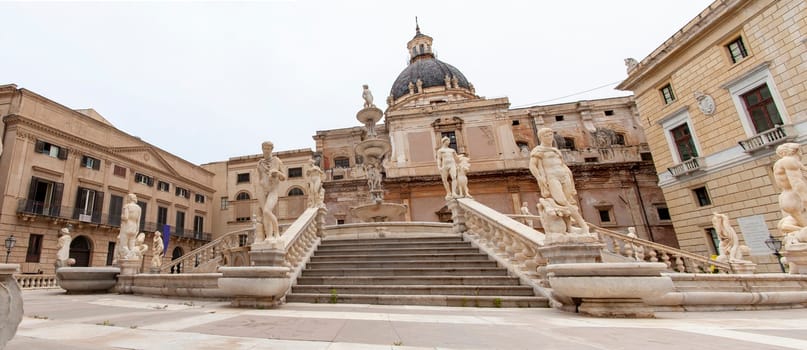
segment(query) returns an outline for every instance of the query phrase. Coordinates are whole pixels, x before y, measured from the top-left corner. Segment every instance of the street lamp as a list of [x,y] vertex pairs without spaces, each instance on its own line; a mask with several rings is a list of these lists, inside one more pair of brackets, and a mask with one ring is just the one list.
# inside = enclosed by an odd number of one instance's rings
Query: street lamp
[[769,238],[765,240],[765,243],[768,248],[774,251],[773,255],[776,256],[776,259],[782,271],[785,272],[785,269],[781,261],[782,254],[779,252],[782,248],[782,241],[770,235]]
[[6,256],[5,263],[8,263],[9,256],[12,248],[15,246],[16,242],[16,237],[15,239],[13,235],[11,235],[4,241],[7,252]]

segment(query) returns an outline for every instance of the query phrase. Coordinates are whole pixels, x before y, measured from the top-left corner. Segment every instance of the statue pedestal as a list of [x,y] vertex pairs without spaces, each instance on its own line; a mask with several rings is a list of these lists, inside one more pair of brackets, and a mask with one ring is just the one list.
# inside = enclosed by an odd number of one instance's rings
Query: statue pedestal
[[120,267],[120,275],[134,275],[139,274],[142,262],[140,258],[129,258],[127,259],[118,259],[118,263]]
[[545,246],[538,249],[542,256],[547,260],[549,264],[591,263],[597,263],[602,261],[601,252],[605,245],[599,242],[596,237],[589,235],[577,234],[547,233],[545,241]]
[[22,319],[23,313],[23,301],[21,295],[21,290],[17,281],[12,275],[17,272],[19,268],[19,264],[0,264],[0,284],[6,288],[0,288],[0,349],[4,348],[7,342],[13,338]]
[[248,252],[252,266],[285,266],[286,263],[285,258],[285,253],[283,241],[278,239],[272,239],[252,244],[249,253]]
[[782,251],[782,255],[784,256],[789,267],[789,274],[807,274],[807,243],[796,243],[792,244],[786,245],[784,250]]
[[584,263],[582,264],[564,264],[547,266],[548,278],[554,293],[572,300],[580,300],[578,310],[582,315],[598,317],[633,318],[651,318],[655,317],[653,307],[646,304],[645,299],[657,297],[674,290],[672,280],[668,277],[659,274],[666,269],[666,264],[662,263]]

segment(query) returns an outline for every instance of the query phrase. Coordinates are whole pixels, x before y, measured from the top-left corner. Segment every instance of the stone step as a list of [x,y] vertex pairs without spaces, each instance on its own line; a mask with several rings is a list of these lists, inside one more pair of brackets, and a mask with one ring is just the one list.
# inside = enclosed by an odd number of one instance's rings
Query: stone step
[[302,276],[306,277],[323,276],[422,276],[507,276],[507,270],[502,268],[487,268],[483,267],[477,268],[465,268],[459,267],[457,268],[411,268],[407,269],[403,268],[361,268],[339,269],[317,269],[313,270],[307,269],[303,270]]
[[393,285],[401,286],[408,285],[484,285],[515,286],[520,284],[518,277],[500,276],[333,276],[311,277],[304,276],[297,279],[298,285]]
[[422,243],[414,242],[392,243],[374,243],[352,244],[348,243],[340,244],[331,244],[325,245],[321,244],[318,248],[318,251],[331,251],[344,250],[367,249],[376,249],[393,248],[397,249],[408,248],[430,248],[434,249],[441,248],[448,248],[471,247],[471,242],[453,241],[432,241],[434,242]]
[[462,242],[463,240],[461,236],[451,235],[446,236],[415,237],[407,238],[380,238],[358,239],[324,239],[320,245],[343,244],[355,244],[378,243],[426,243],[436,241],[451,241]]
[[550,306],[546,297],[526,296],[471,296],[449,295],[373,295],[359,294],[351,295],[347,294],[295,293],[291,293],[286,296],[286,302],[363,304],[392,305],[416,305],[470,307],[533,307],[546,308]]
[[331,250],[322,250],[318,248],[314,256],[352,255],[370,255],[377,256],[411,254],[462,254],[479,253],[478,248],[470,247],[448,247],[444,248],[366,248]]
[[393,285],[362,285],[358,286],[348,285],[298,285],[292,287],[292,293],[319,294],[340,294],[355,295],[359,294],[374,295],[453,295],[476,296],[534,296],[534,292],[532,288],[528,286],[492,286],[488,285],[484,286],[462,285],[409,285],[405,286]]
[[485,254],[477,252],[478,253],[448,254],[399,254],[377,255],[364,254],[356,255],[344,255],[312,256],[310,262],[368,262],[387,261],[391,260],[398,261],[424,261],[430,259],[440,260],[467,261],[488,261],[491,259]]
[[398,261],[394,260],[367,262],[311,262],[306,265],[306,269],[310,270],[329,269],[364,268],[407,268],[411,269],[424,268],[437,268],[476,267],[497,267],[497,262],[492,260],[480,261],[460,261],[448,260],[428,259],[430,260],[412,261]]

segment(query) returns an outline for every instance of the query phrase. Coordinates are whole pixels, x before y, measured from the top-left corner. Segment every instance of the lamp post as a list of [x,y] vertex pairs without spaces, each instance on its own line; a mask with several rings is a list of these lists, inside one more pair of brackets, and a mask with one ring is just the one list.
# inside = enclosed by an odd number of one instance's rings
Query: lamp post
[[782,271],[785,272],[785,268],[781,261],[782,254],[779,252],[782,248],[782,241],[770,235],[769,238],[765,240],[765,243],[768,248],[774,251],[773,255],[776,256],[776,259]]
[[11,235],[4,241],[7,252],[5,260],[5,263],[8,263],[9,256],[12,248],[15,246],[16,242],[16,237],[15,239],[13,235]]

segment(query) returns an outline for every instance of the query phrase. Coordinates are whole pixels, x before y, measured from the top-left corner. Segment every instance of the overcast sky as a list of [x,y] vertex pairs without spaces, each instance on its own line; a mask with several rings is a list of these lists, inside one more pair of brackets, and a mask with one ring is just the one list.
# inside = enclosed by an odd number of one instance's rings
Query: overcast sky
[[[418,16],[422,32],[433,37],[438,58],[460,69],[482,97],[509,97],[512,107],[626,95],[612,88],[625,77],[624,57],[642,59],[712,2],[705,0],[669,1],[628,0],[588,1],[431,1],[378,1],[366,2],[310,1],[213,3],[209,2],[49,3],[0,2],[0,84],[14,83],[74,109],[93,108],[120,129],[197,164],[225,160],[229,157],[260,153],[260,141],[273,140],[276,150],[314,148],[313,135],[319,130],[358,126],[354,115],[362,107],[361,84],[369,84],[378,106],[383,109],[392,83],[407,64],[406,42],[414,36],[414,16]],[[557,99],[605,85],[609,86],[588,93]]]

